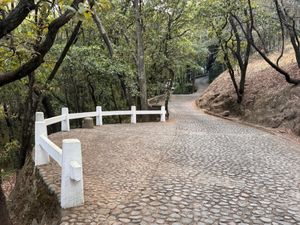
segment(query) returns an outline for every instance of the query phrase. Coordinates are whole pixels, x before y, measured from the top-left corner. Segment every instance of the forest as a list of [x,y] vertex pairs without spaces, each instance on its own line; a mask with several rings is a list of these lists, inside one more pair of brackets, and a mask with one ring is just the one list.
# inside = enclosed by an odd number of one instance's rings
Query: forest
[[[105,110],[125,110],[135,105],[140,109],[149,109],[148,99],[164,95],[166,109],[171,93],[186,94],[195,92],[194,79],[208,75],[210,83],[223,72],[227,70],[234,89],[237,105],[244,101],[249,62],[252,56],[258,56],[277,72],[278,76],[283,78],[287,84],[294,86],[300,84],[300,79],[280,64],[287,46],[292,49],[296,64],[300,69],[300,1],[294,0],[150,0],[0,0],[0,188],[0,225],[11,224],[5,196],[1,186],[2,182],[16,174],[16,182],[23,180],[18,173],[31,155],[34,142],[34,132],[35,112],[42,111],[47,118],[59,115],[62,107],[68,107],[71,112],[83,112],[94,111],[97,106],[101,106]],[[105,118],[105,123],[120,123],[127,122],[126,117]],[[58,127],[52,125],[49,134],[58,131]],[[81,123],[73,123],[72,127],[80,127]],[[276,52],[276,59],[269,57]]]

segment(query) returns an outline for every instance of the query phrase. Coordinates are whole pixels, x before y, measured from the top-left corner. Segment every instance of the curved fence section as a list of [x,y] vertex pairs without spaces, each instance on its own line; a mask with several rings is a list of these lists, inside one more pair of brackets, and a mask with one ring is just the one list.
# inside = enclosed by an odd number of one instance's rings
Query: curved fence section
[[78,206],[84,204],[83,179],[81,144],[78,139],[64,139],[62,145],[62,149],[53,143],[48,137],[47,130],[47,126],[57,123],[61,123],[61,131],[70,131],[70,120],[75,119],[79,119],[89,117],[96,117],[96,125],[99,126],[103,125],[103,117],[108,116],[112,116],[127,115],[131,117],[131,123],[135,124],[137,122],[136,115],[160,115],[160,121],[165,123],[166,117],[166,111],[163,105],[160,110],[136,110],[135,106],[131,106],[131,110],[123,111],[102,111],[101,106],[97,106],[95,112],[73,113],[69,113],[68,108],[62,108],[60,116],[45,119],[42,112],[36,112],[35,133],[35,165],[38,166],[48,164],[50,161],[50,157],[60,165],[62,169],[61,172],[61,192],[60,199],[62,208],[68,208]]

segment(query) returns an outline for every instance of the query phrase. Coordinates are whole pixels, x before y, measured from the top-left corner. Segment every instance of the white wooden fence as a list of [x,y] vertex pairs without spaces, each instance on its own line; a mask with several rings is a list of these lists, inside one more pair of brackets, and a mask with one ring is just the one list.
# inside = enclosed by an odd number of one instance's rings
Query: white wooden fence
[[35,131],[35,164],[36,166],[48,164],[50,160],[50,156],[62,167],[61,176],[61,208],[68,208],[78,206],[84,204],[83,179],[82,157],[81,150],[81,142],[77,139],[64,139],[62,145],[62,149],[53,143],[48,137],[47,130],[47,126],[57,123],[61,123],[61,131],[70,131],[70,120],[75,119],[79,119],[87,117],[96,117],[96,125],[99,126],[103,125],[103,116],[127,115],[131,116],[131,123],[135,124],[137,122],[136,117],[138,115],[160,115],[160,121],[165,123],[166,117],[166,111],[163,105],[160,110],[137,111],[135,106],[131,106],[131,110],[125,111],[102,111],[101,106],[97,106],[95,112],[77,113],[69,114],[68,108],[62,108],[60,116],[44,119],[44,115],[41,111],[36,113]]

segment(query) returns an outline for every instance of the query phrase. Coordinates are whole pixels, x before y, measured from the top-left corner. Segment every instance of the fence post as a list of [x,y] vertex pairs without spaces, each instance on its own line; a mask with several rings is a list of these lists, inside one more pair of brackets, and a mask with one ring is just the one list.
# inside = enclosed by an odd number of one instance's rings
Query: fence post
[[136,106],[131,106],[131,122],[132,124],[136,124]]
[[166,113],[165,106],[161,106],[161,116],[160,120],[161,122],[165,122],[166,120]]
[[35,132],[35,166],[47,164],[49,163],[49,156],[46,151],[43,150],[40,145],[40,136],[43,135],[47,137],[47,128],[46,124],[44,120],[44,116],[43,112],[36,112]]
[[78,206],[84,204],[84,199],[83,180],[82,165],[81,144],[79,140],[75,139],[64,139],[62,147],[62,166],[61,189],[61,208],[68,208]]
[[69,117],[68,113],[69,115],[69,111],[68,108],[64,107],[61,109],[62,116],[63,115],[64,115],[66,116],[65,120],[62,120],[61,125],[61,131],[70,131]]
[[102,107],[101,106],[97,106],[96,109],[97,114],[96,119],[96,125],[99,126],[103,125],[102,114]]

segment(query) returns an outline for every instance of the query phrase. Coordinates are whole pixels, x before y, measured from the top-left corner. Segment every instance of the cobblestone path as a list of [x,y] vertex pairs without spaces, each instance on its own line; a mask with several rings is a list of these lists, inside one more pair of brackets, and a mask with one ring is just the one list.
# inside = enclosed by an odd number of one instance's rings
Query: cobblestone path
[[[149,123],[113,125],[106,125],[92,129],[75,129],[68,133],[55,133],[51,138],[59,145],[64,138],[78,138],[82,142],[84,167],[85,205],[83,206],[62,211],[61,225],[72,224],[112,224],[116,225],[127,224],[170,224],[174,225],[189,224],[201,225],[208,224],[300,224],[300,146],[259,130],[203,114],[193,106],[194,95],[188,96],[173,96],[171,103],[171,120],[166,123]],[[60,176],[59,168],[54,164],[41,167],[41,171],[51,189],[59,194]]]

